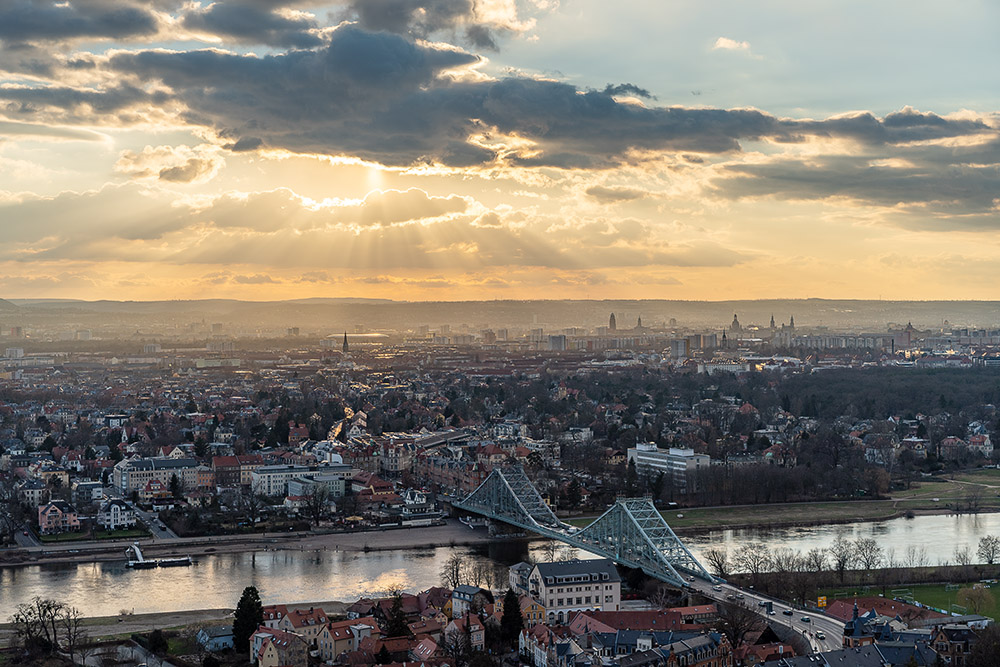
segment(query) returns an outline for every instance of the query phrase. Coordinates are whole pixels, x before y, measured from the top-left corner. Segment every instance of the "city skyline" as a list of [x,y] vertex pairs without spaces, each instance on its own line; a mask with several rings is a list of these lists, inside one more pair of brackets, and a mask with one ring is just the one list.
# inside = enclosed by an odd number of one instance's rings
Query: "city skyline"
[[987,2],[967,2],[960,13],[935,3],[765,3],[672,3],[667,7],[632,1],[610,5],[593,0],[372,0],[186,3],[174,0],[74,1],[15,0],[0,7],[0,292],[10,298],[132,299],[364,297],[414,300],[507,299],[761,299],[776,298],[996,299],[997,225],[1000,220],[1000,75],[990,66],[999,50],[993,35],[1000,9]]

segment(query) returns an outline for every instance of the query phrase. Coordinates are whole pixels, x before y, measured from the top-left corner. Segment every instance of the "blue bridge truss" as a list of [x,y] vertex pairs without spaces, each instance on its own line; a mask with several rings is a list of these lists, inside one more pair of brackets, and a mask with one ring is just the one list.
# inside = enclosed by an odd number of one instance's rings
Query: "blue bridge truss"
[[471,495],[453,504],[456,508],[519,527],[610,559],[625,566],[641,569],[651,576],[672,585],[685,587],[685,577],[695,577],[714,582],[712,575],[702,566],[671,529],[649,498],[621,498],[600,517],[584,528],[570,526],[557,518],[520,467],[497,468]]

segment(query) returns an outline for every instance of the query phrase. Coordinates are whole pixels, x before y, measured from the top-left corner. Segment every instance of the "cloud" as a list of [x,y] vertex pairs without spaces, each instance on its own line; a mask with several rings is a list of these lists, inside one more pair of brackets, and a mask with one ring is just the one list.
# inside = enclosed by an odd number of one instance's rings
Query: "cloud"
[[183,17],[182,24],[185,28],[242,43],[263,44],[301,49],[319,46],[323,42],[319,25],[311,15],[289,12],[270,0],[220,0],[203,7],[197,7]]
[[[719,176],[711,180],[710,187],[717,194],[733,198],[768,197],[785,200],[846,200],[886,209],[893,214],[886,219],[900,225],[920,229],[969,229],[996,230],[1000,225],[997,204],[1000,180],[996,165],[1000,163],[1000,138],[987,136],[977,141],[954,145],[935,143],[901,144],[886,153],[878,143],[856,154],[815,156],[807,158],[779,156],[748,164],[727,164],[718,169]],[[915,113],[887,117],[888,132],[899,132],[914,140],[939,134],[929,132],[931,127],[946,128],[937,117],[920,120]]]
[[203,145],[192,148],[187,146],[147,146],[139,153],[128,150],[122,152],[114,167],[115,171],[137,179],[148,179],[152,178],[175,183],[205,183],[213,178],[225,163],[214,147]]
[[0,206],[0,261],[43,262],[66,261],[148,262],[158,265],[240,265],[268,267],[268,273],[253,271],[240,280],[251,281],[279,269],[296,271],[304,279],[323,280],[317,273],[337,269],[375,271],[422,270],[477,270],[492,267],[531,267],[587,272],[610,267],[673,266],[727,266],[746,261],[746,255],[715,245],[699,243],[666,244],[649,224],[638,220],[573,220],[561,215],[525,220],[513,213],[492,210],[493,225],[482,225],[481,205],[456,196],[434,197],[418,190],[375,192],[363,200],[316,202],[284,190],[173,201],[168,193],[129,184],[86,193],[67,193],[51,198],[16,201]]
[[159,22],[156,14],[140,2],[125,0],[79,0],[72,2],[63,2],[55,0],[4,0],[0,5],[0,40],[5,43],[42,42],[89,38],[119,39],[152,35],[159,30]]
[[655,99],[655,97],[647,90],[630,83],[625,83],[616,85],[608,84],[603,91],[604,95],[614,96],[624,96],[628,95],[648,99]]
[[69,127],[58,127],[39,124],[0,120],[0,136],[23,136],[55,140],[78,141],[104,141],[105,136],[94,131]]
[[465,41],[478,48],[496,50],[499,37],[504,34],[521,33],[535,25],[533,20],[520,20],[514,0],[348,0],[348,16],[358,21],[359,25],[369,30],[391,32],[425,39],[434,34],[444,33]]
[[641,199],[649,195],[646,192],[638,189],[616,186],[609,187],[603,186],[593,186],[586,189],[586,194],[602,203],[608,204]]
[[724,37],[719,37],[713,45],[713,50],[729,50],[750,51],[750,44],[746,41],[739,41]]

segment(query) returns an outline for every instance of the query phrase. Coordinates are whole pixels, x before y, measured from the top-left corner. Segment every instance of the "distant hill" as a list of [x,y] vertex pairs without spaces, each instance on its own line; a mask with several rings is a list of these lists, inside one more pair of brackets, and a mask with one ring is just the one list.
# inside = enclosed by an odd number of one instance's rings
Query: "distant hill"
[[112,321],[124,325],[159,321],[229,323],[247,326],[302,326],[337,332],[359,325],[369,330],[410,328],[425,325],[434,328],[443,324],[468,325],[470,332],[485,328],[543,328],[550,331],[570,327],[593,327],[607,324],[610,313],[615,312],[619,330],[634,327],[640,315],[646,327],[665,327],[674,319],[677,326],[715,330],[729,326],[735,313],[743,325],[767,327],[772,314],[779,325],[794,317],[797,330],[816,329],[882,331],[889,325],[905,326],[908,321],[922,330],[952,327],[1000,328],[1000,302],[976,301],[893,301],[816,299],[715,301],[637,300],[536,300],[411,302],[347,297],[258,302],[227,299],[159,301],[90,301],[47,299],[29,299],[7,302],[24,322],[72,320],[82,326],[95,322]]
[[0,299],[0,312],[7,311],[15,311],[20,310],[19,306],[12,302],[4,299]]

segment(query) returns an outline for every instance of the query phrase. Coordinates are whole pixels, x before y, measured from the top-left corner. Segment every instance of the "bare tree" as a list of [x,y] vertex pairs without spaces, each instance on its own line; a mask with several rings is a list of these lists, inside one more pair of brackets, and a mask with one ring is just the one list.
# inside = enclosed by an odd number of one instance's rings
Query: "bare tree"
[[452,659],[455,667],[462,667],[468,663],[472,649],[470,638],[467,634],[453,627],[451,630],[444,633],[443,640],[441,648],[444,654]]
[[465,575],[464,580],[477,587],[481,587],[485,584],[489,584],[493,568],[491,562],[481,559],[476,559],[466,564],[463,569]]
[[329,515],[329,511],[330,491],[328,486],[324,484],[313,484],[310,489],[309,493],[305,496],[305,504],[304,509],[306,513],[312,521],[314,526],[318,527],[322,519]]
[[728,577],[731,571],[732,567],[727,549],[714,547],[705,552],[704,557],[715,575],[724,579]]
[[81,645],[85,643],[87,638],[87,634],[83,624],[83,619],[79,610],[74,607],[65,607],[62,612],[59,620],[64,640],[62,644],[63,648],[69,655],[70,661],[75,663],[75,656]]
[[903,564],[908,568],[923,567],[927,566],[929,561],[925,547],[921,546],[909,545],[905,551]]
[[867,574],[881,565],[884,559],[884,553],[881,547],[875,539],[862,537],[857,539],[854,544],[855,552],[859,563]]
[[827,554],[823,549],[818,547],[810,550],[805,556],[805,567],[809,570],[817,574],[826,570],[827,566]]
[[980,540],[978,545],[977,554],[981,562],[983,562],[989,565],[994,565],[1000,557],[1000,537],[993,535],[985,535]]
[[457,553],[449,557],[443,564],[440,574],[442,583],[448,588],[453,589],[460,585],[464,578],[463,558]]
[[255,526],[259,521],[263,513],[264,508],[266,504],[264,497],[253,487],[241,489],[236,498],[236,508],[251,526]]
[[717,603],[719,619],[723,630],[733,647],[739,646],[748,634],[762,629],[765,625],[764,621],[755,609],[751,607],[744,601]]
[[976,484],[967,484],[965,499],[968,511],[973,514],[977,514],[980,512],[982,505],[982,500],[984,495],[985,489],[983,486]]
[[759,583],[760,575],[767,570],[771,560],[769,550],[765,544],[758,542],[748,542],[737,552],[734,558],[734,563],[738,569],[749,574],[751,577],[752,584],[755,588]]
[[994,598],[989,590],[981,586],[970,588],[963,588],[957,592],[956,599],[959,603],[967,607],[973,614],[980,614],[985,609],[994,605]]
[[509,568],[499,563],[494,563],[491,574],[491,585],[494,591],[502,591],[509,587]]
[[855,551],[854,544],[841,533],[835,539],[828,549],[834,570],[838,573],[840,582],[843,583],[846,570],[854,555]]

